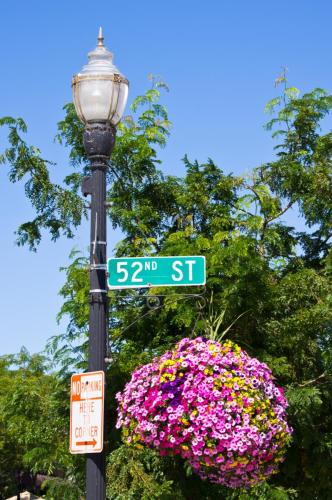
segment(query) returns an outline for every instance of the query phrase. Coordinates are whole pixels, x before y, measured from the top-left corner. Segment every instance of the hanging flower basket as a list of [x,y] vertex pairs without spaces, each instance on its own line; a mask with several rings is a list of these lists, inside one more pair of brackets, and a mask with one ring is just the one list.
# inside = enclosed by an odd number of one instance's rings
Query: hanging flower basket
[[179,342],[173,350],[134,371],[131,380],[122,392],[116,395],[119,404],[117,428],[123,427],[124,440],[127,444],[144,445],[158,450],[163,455],[168,454],[179,455],[187,461],[201,478],[233,488],[243,487],[248,488],[264,480],[278,471],[278,464],[283,461],[284,454],[290,439],[291,430],[286,421],[285,411],[287,403],[281,388],[276,387],[270,370],[267,365],[250,356],[237,345],[229,341],[222,343],[201,338],[191,340],[186,338]]

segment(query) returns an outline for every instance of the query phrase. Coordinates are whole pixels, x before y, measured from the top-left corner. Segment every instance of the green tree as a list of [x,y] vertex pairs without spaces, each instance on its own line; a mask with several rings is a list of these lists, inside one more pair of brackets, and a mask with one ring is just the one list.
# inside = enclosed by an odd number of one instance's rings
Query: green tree
[[75,486],[75,496],[62,498],[77,498],[82,482],[82,459],[68,455],[68,428],[69,400],[68,383],[60,378],[55,374],[48,374],[46,368],[51,362],[41,355],[31,355],[23,347],[19,354],[14,356],[4,356],[0,358],[0,479],[0,497],[3,498],[19,492],[19,477],[26,472],[31,473],[32,479],[38,473],[51,476],[57,475],[64,480],[69,476]]
[[[207,284],[204,289],[182,288],[185,297],[173,289],[154,289],[153,293],[162,295],[160,305],[152,312],[146,300],[153,292],[135,291],[109,292],[110,310],[109,337],[112,359],[108,372],[112,429],[115,421],[114,394],[121,389],[135,367],[170,348],[182,337],[202,334],[219,318],[219,333],[223,331],[252,355],[269,364],[279,384],[286,387],[290,405],[289,416],[294,432],[293,443],[279,475],[248,492],[230,491],[200,482],[182,463],[160,458],[146,450],[139,452],[122,446],[119,433],[110,431],[108,476],[110,499],[118,490],[118,498],[166,498],[170,494],[175,498],[278,498],[328,499],[332,490],[331,351],[331,268],[332,134],[320,131],[321,123],[331,110],[332,97],[320,89],[302,95],[294,88],[289,88],[283,75],[278,82],[283,85],[282,94],[270,102],[266,109],[274,114],[267,126],[279,140],[274,160],[255,169],[246,177],[226,174],[210,159],[203,165],[184,157],[185,175],[181,178],[165,175],[158,169],[158,148],[165,146],[170,126],[166,111],[159,103],[160,84],[156,81],[146,95],[136,99],[132,107],[133,116],[125,118],[119,127],[117,143],[110,163],[108,200],[114,202],[108,212],[113,225],[122,229],[123,237],[115,249],[116,255],[182,255],[205,254],[207,259]],[[70,325],[64,334],[50,340],[49,349],[62,369],[63,378],[75,367],[82,369],[86,364],[88,269],[86,257],[75,254],[71,263],[66,269],[66,282],[60,293],[65,301],[59,316],[68,315]],[[42,227],[49,228],[53,237],[74,228],[84,214],[84,206],[78,188],[87,167],[81,140],[82,128],[71,105],[67,105],[65,118],[59,125],[58,139],[70,149],[70,160],[75,171],[67,179],[68,191],[80,199],[76,205],[80,217],[73,219],[70,206],[59,212],[58,198],[51,193],[52,204],[38,206],[35,228],[24,241],[34,246],[39,242]],[[287,224],[288,212],[295,208],[302,216],[306,225],[303,231]],[[15,173],[21,167],[19,147],[10,139],[15,152],[4,155]],[[60,223],[58,233],[53,233],[48,223],[55,219]],[[143,479],[139,485],[135,473]]]

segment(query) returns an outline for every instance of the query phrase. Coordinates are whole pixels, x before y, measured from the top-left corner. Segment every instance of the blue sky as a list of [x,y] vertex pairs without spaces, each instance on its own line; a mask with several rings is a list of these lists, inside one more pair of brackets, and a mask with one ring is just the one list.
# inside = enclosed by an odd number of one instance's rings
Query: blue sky
[[[63,117],[62,106],[71,99],[71,77],[86,61],[86,53],[94,48],[99,25],[103,25],[106,45],[115,55],[115,63],[130,82],[130,101],[148,87],[147,74],[161,75],[171,88],[164,100],[168,108],[173,127],[168,146],[161,154],[164,173],[181,174],[183,170],[181,159],[186,152],[191,159],[203,161],[210,157],[227,172],[242,173],[273,157],[273,142],[263,128],[266,117],[263,112],[265,103],[276,94],[273,83],[283,66],[287,66],[290,84],[304,91],[319,86],[331,91],[332,76],[330,23],[332,12],[331,2],[327,0],[260,1],[188,0],[161,2],[147,0],[120,2],[79,0],[50,2],[31,0],[27,1],[2,2],[0,23],[1,71],[0,115],[22,116],[29,126],[28,140],[42,150],[43,156],[56,162],[52,175],[54,179],[63,178],[69,171],[67,151],[53,142],[57,122]],[[74,247],[85,252],[88,246],[88,224],[83,224],[73,241],[63,239],[53,244],[46,233],[37,253],[15,246],[14,232],[18,225],[33,215],[21,184],[10,185],[7,166],[0,166],[1,281],[0,300],[0,354],[17,352],[23,344],[32,352],[41,350],[49,337],[61,331],[55,318],[62,302],[57,294],[65,279],[59,268],[67,264],[69,252]],[[119,235],[109,231],[109,255]],[[0,152],[5,146],[5,134],[0,132]]]

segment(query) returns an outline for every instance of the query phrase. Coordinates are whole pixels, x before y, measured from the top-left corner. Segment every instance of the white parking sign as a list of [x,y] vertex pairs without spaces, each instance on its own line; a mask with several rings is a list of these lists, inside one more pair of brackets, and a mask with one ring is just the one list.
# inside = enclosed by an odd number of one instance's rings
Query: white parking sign
[[104,410],[104,371],[96,371],[87,373],[75,374],[71,376],[70,433],[70,451],[72,454],[95,453],[100,453],[103,448]]

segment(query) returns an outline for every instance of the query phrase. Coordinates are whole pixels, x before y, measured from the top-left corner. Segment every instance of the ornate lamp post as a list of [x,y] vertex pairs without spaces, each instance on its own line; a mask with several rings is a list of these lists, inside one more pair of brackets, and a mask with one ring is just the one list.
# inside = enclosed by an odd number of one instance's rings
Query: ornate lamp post
[[[78,116],[85,125],[85,129],[83,138],[85,151],[91,163],[91,176],[84,179],[82,189],[84,196],[91,195],[90,298],[89,340],[89,371],[105,371],[105,362],[107,339],[107,310],[106,249],[107,242],[106,229],[106,174],[108,162],[115,142],[116,126],[122,116],[126,104],[128,93],[128,80],[122,76],[113,63],[113,55],[104,47],[102,30],[100,27],[97,47],[88,54],[89,63],[83,67],[81,72],[74,76],[72,81],[74,104]],[[105,500],[105,453],[87,454],[86,479],[87,500]]]

